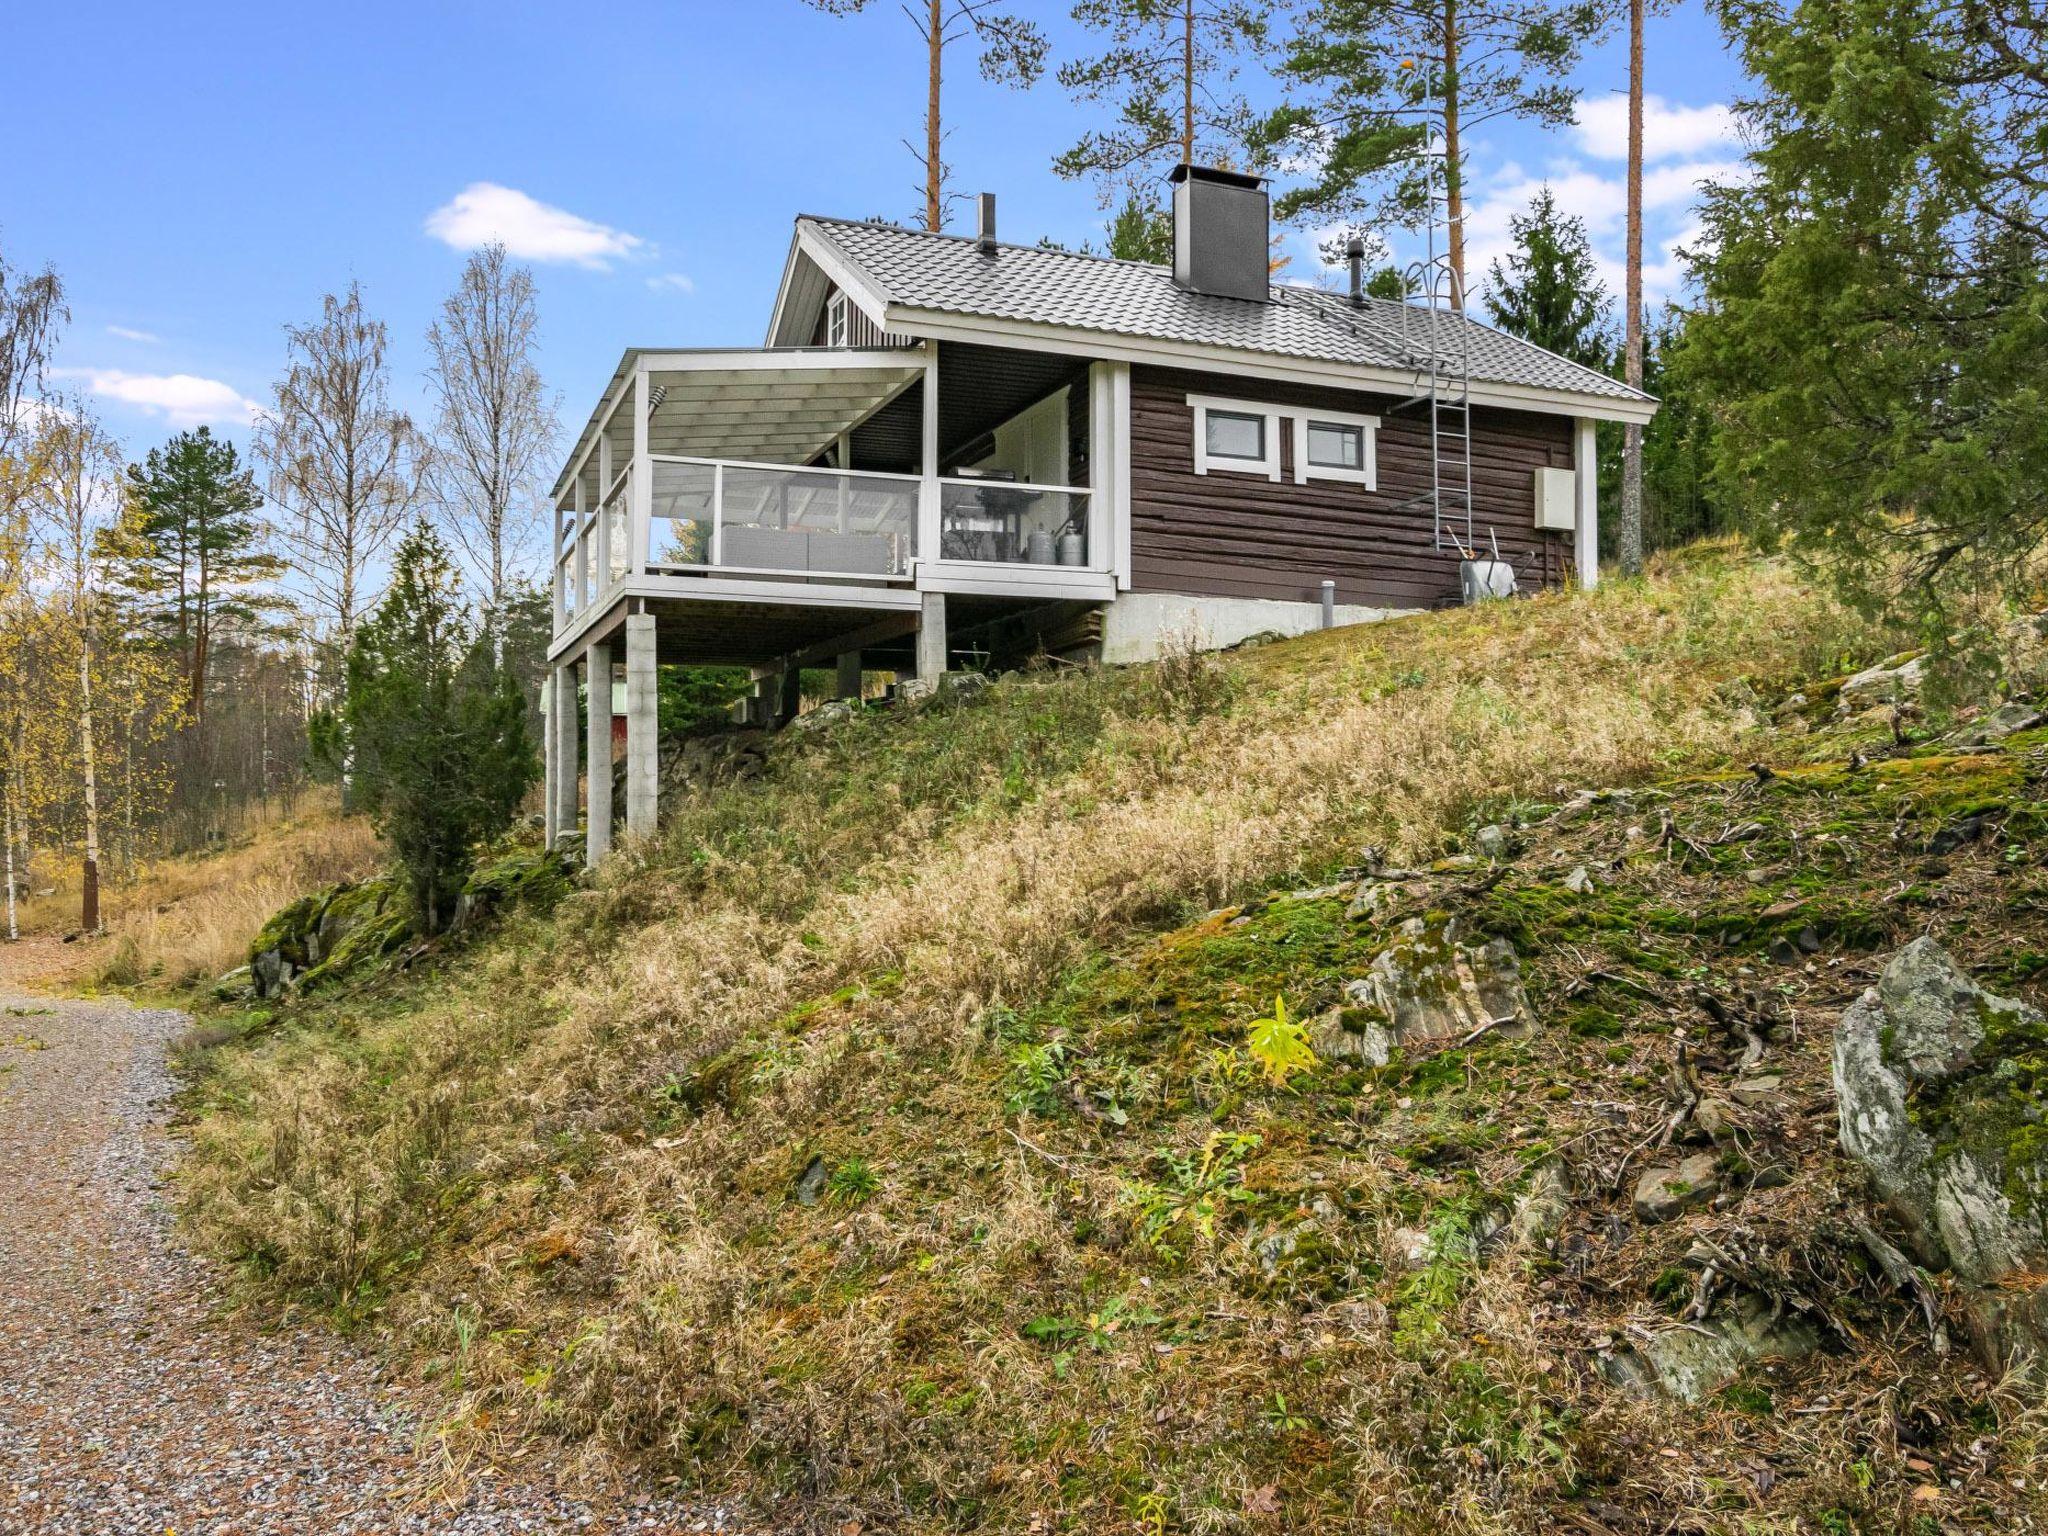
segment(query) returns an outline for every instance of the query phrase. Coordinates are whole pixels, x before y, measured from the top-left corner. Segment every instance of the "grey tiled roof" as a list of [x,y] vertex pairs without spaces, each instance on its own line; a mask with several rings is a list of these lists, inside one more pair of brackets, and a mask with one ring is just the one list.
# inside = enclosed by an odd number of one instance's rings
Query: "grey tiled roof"
[[1400,370],[1413,368],[1432,331],[1446,349],[1454,346],[1461,327],[1469,350],[1469,374],[1476,381],[1627,401],[1649,398],[1622,383],[1479,323],[1391,301],[1368,300],[1361,312],[1342,295],[1298,285],[1275,284],[1270,304],[1194,293],[1179,287],[1162,266],[1025,246],[1001,245],[993,257],[982,254],[974,239],[808,215],[805,221],[865,273],[893,304],[971,316],[1100,331],[1187,345],[1217,346],[1327,362]]

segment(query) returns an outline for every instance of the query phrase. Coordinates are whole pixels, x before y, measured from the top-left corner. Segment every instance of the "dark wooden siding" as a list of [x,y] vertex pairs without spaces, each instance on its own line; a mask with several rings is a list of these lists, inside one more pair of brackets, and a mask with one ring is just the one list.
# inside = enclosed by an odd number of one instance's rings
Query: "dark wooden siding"
[[[1131,537],[1134,590],[1300,600],[1318,598],[1321,580],[1333,579],[1338,602],[1409,608],[1434,606],[1458,596],[1458,556],[1435,548],[1427,498],[1403,508],[1401,502],[1429,490],[1429,419],[1425,406],[1391,414],[1392,398],[1137,366],[1132,378]],[[1303,408],[1379,415],[1376,489],[1336,481],[1292,481],[1292,428],[1281,431],[1281,482],[1233,472],[1194,473],[1191,393]],[[1479,408],[1473,411],[1474,540],[1490,551],[1492,534],[1526,590],[1562,583],[1572,566],[1569,536],[1534,529],[1534,469],[1572,467],[1574,425],[1570,417]]]

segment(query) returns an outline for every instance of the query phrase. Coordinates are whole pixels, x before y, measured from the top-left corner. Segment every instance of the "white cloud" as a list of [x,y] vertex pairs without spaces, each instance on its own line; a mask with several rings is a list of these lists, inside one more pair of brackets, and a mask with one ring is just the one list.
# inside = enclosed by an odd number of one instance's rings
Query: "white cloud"
[[105,329],[109,334],[118,338],[140,343],[155,344],[161,342],[161,337],[151,332],[113,324],[108,324]]
[[487,182],[476,182],[465,188],[425,220],[425,232],[458,250],[472,250],[494,241],[501,242],[510,254],[524,260],[567,263],[603,271],[614,260],[647,253],[649,246],[642,238],[587,219],[539,201],[518,190]]
[[248,424],[253,422],[262,407],[224,382],[183,373],[164,375],[140,374],[118,370],[89,368],[58,370],[63,375],[83,379],[92,394],[129,405],[180,428],[217,423]]
[[[1558,163],[1548,174],[1536,174],[1510,163],[1474,193],[1466,218],[1468,280],[1475,294],[1487,284],[1492,262],[1512,250],[1511,219],[1524,213],[1542,186],[1549,186],[1562,213],[1582,219],[1594,250],[1598,271],[1611,296],[1618,299],[1624,290],[1624,244],[1627,201],[1625,176],[1610,175],[1567,160]],[[1645,244],[1644,292],[1652,306],[1679,293],[1687,273],[1674,248],[1697,244],[1699,232],[1696,214],[1702,182],[1738,182],[1751,173],[1745,161],[1722,159],[1701,159],[1654,167],[1644,176]]]
[[688,294],[696,292],[694,281],[686,274],[679,272],[666,272],[647,278],[646,282],[649,289],[659,292],[668,291]]
[[[1647,163],[1677,157],[1694,157],[1739,144],[1738,126],[1732,109],[1722,102],[1694,107],[1672,103],[1658,96],[1644,95],[1644,158]],[[1574,132],[1583,151],[1599,159],[1625,160],[1627,156],[1627,98],[1622,95],[1608,95],[1579,102]]]

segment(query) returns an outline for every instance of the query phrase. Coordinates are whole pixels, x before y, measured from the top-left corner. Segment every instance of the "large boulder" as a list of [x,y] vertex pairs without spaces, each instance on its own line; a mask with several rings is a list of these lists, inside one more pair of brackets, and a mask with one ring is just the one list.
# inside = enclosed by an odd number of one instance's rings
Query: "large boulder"
[[2001,1365],[2041,1354],[2048,1343],[2048,1302],[2027,1279],[2048,1261],[2048,1019],[2026,1003],[1992,994],[1967,977],[1941,947],[1924,936],[1902,949],[1840,1020],[1834,1042],[1833,1071],[1844,1151],[1860,1165],[1905,1230],[1923,1263],[1952,1270],[1969,1293],[1966,1299],[1982,1351]]
[[366,960],[386,955],[411,933],[410,917],[397,881],[389,876],[361,882],[342,882],[302,898],[276,913],[252,941],[249,960],[251,988],[258,999],[275,997],[296,983],[301,987],[342,974]]
[[1322,1054],[1384,1067],[1397,1049],[1409,1055],[1426,1054],[1492,1032],[1515,1033],[1526,1029],[1530,1015],[1515,948],[1502,937],[1468,943],[1455,916],[1435,914],[1411,918],[1400,924],[1391,943],[1374,958],[1367,974],[1345,984],[1345,1003],[1324,1020],[1316,1044]]

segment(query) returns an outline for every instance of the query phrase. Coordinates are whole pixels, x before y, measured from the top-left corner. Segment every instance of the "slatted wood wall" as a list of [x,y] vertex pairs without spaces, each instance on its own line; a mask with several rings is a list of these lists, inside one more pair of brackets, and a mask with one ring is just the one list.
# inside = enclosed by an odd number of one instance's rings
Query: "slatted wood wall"
[[[1431,477],[1427,408],[1391,413],[1392,398],[1137,366],[1132,379],[1132,556],[1134,589],[1214,596],[1317,600],[1323,579],[1334,579],[1339,603],[1422,609],[1458,598],[1458,557],[1435,548],[1427,500],[1397,511],[1401,502],[1428,489]],[[1349,482],[1292,481],[1292,428],[1281,431],[1282,481],[1233,472],[1193,473],[1194,414],[1185,397],[1192,393],[1307,408],[1379,415],[1376,490]],[[1479,408],[1473,410],[1474,536],[1481,550],[1491,550],[1490,532],[1526,590],[1560,584],[1572,567],[1570,536],[1534,529],[1534,469],[1573,467],[1573,423],[1570,417]]]

